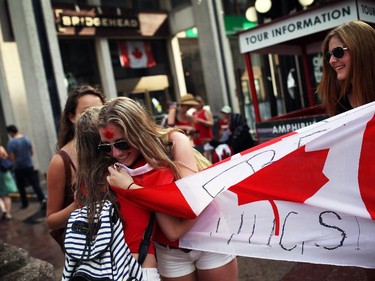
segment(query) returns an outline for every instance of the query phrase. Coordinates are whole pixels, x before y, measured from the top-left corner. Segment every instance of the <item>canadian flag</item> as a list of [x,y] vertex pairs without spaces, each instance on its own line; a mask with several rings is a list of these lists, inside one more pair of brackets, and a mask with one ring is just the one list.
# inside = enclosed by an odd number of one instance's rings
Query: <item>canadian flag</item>
[[119,50],[120,62],[122,67],[133,68],[143,68],[152,67],[156,65],[156,63],[154,59],[150,42],[140,41],[119,41],[118,44]]
[[375,102],[373,102],[267,142],[225,159],[205,170],[167,185],[133,190],[123,191],[135,202],[151,210],[187,218],[199,217],[193,228],[180,239],[179,247],[271,259],[375,268],[375,240],[372,235],[375,231]]

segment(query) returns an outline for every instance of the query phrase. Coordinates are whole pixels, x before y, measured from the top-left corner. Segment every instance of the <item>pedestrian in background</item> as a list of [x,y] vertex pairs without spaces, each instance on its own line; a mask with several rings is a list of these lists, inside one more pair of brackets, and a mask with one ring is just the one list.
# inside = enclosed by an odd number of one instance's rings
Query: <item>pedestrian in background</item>
[[[328,33],[322,44],[322,51],[325,56],[323,60],[323,73],[322,78],[317,90],[322,98],[323,104],[328,114],[332,116],[374,101],[375,101],[375,30],[369,25],[361,21],[353,21],[341,25],[335,28]],[[367,280],[375,280],[375,269],[366,269]]]
[[29,203],[26,192],[26,184],[29,183],[32,187],[41,205],[41,210],[45,211],[46,205],[46,201],[45,196],[42,190],[40,185],[40,181],[38,173],[34,168],[33,159],[32,161],[33,149],[32,144],[29,138],[20,133],[15,125],[10,125],[6,127],[7,132],[11,138],[8,142],[7,147],[7,152],[8,150],[10,160],[14,163],[14,171],[17,187],[20,195],[21,203],[21,209],[25,209],[29,207]]
[[[4,220],[12,220],[11,210],[12,212],[12,200],[9,194],[17,192],[17,188],[15,182],[11,173],[11,166],[7,166],[0,164],[0,186],[1,212],[2,210],[1,219]],[[8,155],[5,149],[0,145],[0,160],[4,160],[8,159]]]
[[168,116],[167,123],[168,127],[175,127],[180,129],[184,131],[184,132],[192,141],[196,134],[196,133],[192,116],[187,113],[194,107],[198,105],[198,102],[194,98],[192,94],[189,93],[183,96],[182,96],[179,103],[174,103],[170,104],[168,111]]
[[232,111],[231,107],[227,105],[223,106],[220,112],[221,114],[221,116],[218,122],[218,136],[217,138],[219,142],[224,142],[228,140],[230,132],[229,131],[229,123],[230,115]]
[[8,155],[5,148],[1,145],[0,146],[0,157],[2,158],[6,158]]
[[229,121],[229,136],[226,142],[229,146],[233,148],[233,153],[236,154],[252,147],[256,144],[250,132],[250,129],[247,123],[246,119],[243,115],[236,113],[231,113]]
[[66,224],[70,213],[78,207],[74,201],[75,175],[77,168],[77,157],[75,133],[75,125],[78,117],[90,107],[101,106],[105,101],[105,96],[97,89],[86,85],[74,89],[69,95],[60,119],[60,130],[57,145],[57,151],[51,160],[47,172],[47,187],[48,195],[46,221],[49,228],[51,236],[63,247],[63,237]]
[[228,132],[228,136],[225,141],[214,140],[209,143],[214,147],[212,162],[216,163],[235,154],[239,153],[252,147],[256,145],[256,143],[251,135],[249,126],[247,124],[246,118],[243,117],[243,115],[236,113],[230,113],[229,116],[228,126],[229,124]]
[[194,127],[197,132],[198,132],[198,136],[193,139],[195,148],[199,151],[212,163],[212,153],[213,147],[208,143],[213,140],[213,132],[212,127],[213,129],[214,122],[212,114],[209,110],[205,109],[205,104],[201,96],[196,96],[195,99],[198,103],[195,107],[196,111],[193,113]]

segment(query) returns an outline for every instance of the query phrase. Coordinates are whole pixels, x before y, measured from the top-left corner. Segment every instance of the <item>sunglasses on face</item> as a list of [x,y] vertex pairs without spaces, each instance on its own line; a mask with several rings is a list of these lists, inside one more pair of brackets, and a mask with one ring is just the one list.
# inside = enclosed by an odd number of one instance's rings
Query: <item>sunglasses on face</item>
[[98,145],[98,150],[103,152],[110,153],[112,150],[112,146],[113,146],[117,149],[122,150],[126,150],[130,148],[129,144],[125,141],[121,140],[113,143],[103,143]]
[[335,48],[330,52],[331,51],[327,51],[326,55],[326,59],[328,63],[329,62],[332,55],[337,58],[342,58],[344,56],[344,52],[349,48],[345,47],[342,47],[340,46]]

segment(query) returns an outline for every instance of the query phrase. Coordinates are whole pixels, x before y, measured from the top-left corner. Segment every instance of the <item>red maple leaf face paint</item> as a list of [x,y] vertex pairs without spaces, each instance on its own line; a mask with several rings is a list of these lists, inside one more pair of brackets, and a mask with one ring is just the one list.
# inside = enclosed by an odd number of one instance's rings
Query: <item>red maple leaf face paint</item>
[[106,139],[110,140],[113,139],[114,135],[114,128],[111,126],[109,126],[103,129],[103,135],[104,135]]
[[112,124],[108,124],[108,125],[99,128],[99,133],[101,138],[101,142],[114,142],[120,140],[124,140],[124,133],[122,129],[116,125]]

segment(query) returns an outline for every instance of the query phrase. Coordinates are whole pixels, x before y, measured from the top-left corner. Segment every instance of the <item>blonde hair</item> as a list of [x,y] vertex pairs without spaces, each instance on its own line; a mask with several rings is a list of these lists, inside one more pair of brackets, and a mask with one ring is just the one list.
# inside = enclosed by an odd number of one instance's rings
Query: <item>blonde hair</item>
[[169,140],[169,134],[173,131],[177,131],[177,129],[169,128],[164,128],[156,124],[154,120],[147,110],[138,102],[126,97],[118,97],[107,102],[100,112],[99,117],[99,127],[104,127],[111,123],[112,124],[118,126],[123,132],[126,140],[130,146],[138,150],[148,163],[156,169],[167,168],[171,168],[174,174],[176,179],[181,178],[179,165],[173,161],[173,156],[172,152],[173,148],[173,144]]
[[362,105],[370,102],[375,101],[375,30],[369,25],[361,21],[353,21],[341,25],[330,31],[323,42],[322,47],[323,56],[329,49],[329,43],[332,38],[336,37],[343,43],[343,47],[347,47],[351,57],[351,68],[349,72],[349,78],[344,81],[338,81],[336,72],[324,58],[323,59],[323,75],[317,90],[321,97],[326,110],[329,115],[334,115],[339,113],[338,108],[338,103],[347,95],[351,93],[352,99],[356,105]]

